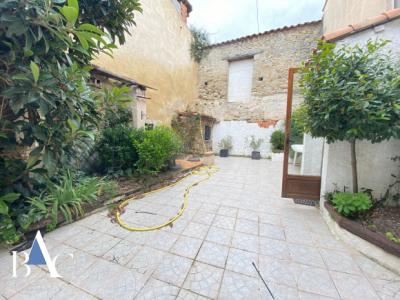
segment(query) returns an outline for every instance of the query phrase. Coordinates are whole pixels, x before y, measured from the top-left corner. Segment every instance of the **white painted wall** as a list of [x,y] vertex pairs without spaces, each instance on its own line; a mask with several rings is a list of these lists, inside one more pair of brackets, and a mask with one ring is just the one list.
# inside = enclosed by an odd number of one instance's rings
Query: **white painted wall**
[[213,126],[212,132],[213,150],[216,154],[220,151],[218,144],[221,139],[229,135],[232,136],[233,142],[233,148],[230,152],[231,155],[250,156],[252,150],[247,143],[246,138],[253,135],[257,138],[265,139],[261,146],[260,149],[261,154],[264,158],[270,155],[271,149],[269,141],[270,141],[270,137],[273,132],[278,129],[283,129],[283,121],[279,121],[276,126],[272,126],[268,128],[264,128],[260,127],[257,123],[249,123],[246,121],[221,121]]
[[[397,174],[399,162],[393,162],[390,158],[396,155],[400,155],[400,140],[393,140],[375,144],[365,141],[358,141],[356,146],[359,188],[366,188],[373,189],[375,197],[380,197],[385,193],[387,188],[393,181],[391,174]],[[324,158],[322,174],[322,192],[332,191],[336,184],[341,191],[345,185],[351,191],[352,186],[350,146],[349,142],[338,142],[331,144],[325,144],[324,149]]]
[[319,176],[321,175],[322,159],[323,151],[324,139],[320,138],[313,138],[309,135],[305,133],[303,140],[304,148],[304,152],[302,156],[301,167],[301,175],[308,175]]
[[[396,140],[392,140],[376,144],[372,144],[366,141],[361,141],[357,142],[356,148],[358,163],[358,171],[359,187],[369,188],[374,190],[374,195],[378,197],[384,194],[389,184],[393,183],[392,173],[397,173],[398,163],[393,162],[390,158],[396,155],[400,155],[400,140]],[[322,174],[322,183],[321,190],[322,194],[333,190],[336,183],[339,188],[347,187],[352,188],[350,157],[350,147],[348,142],[338,142],[329,145],[325,143]],[[345,44],[363,44],[369,39],[373,40],[377,38],[387,39],[393,41],[385,47],[392,50],[394,58],[399,59],[400,55],[400,18],[383,25],[350,36],[338,42],[338,46]]]

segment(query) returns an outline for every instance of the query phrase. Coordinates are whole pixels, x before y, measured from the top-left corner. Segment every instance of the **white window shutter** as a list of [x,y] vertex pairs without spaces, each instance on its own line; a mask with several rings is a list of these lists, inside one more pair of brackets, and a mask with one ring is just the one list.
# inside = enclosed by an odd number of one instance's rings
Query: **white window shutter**
[[251,94],[252,85],[253,67],[253,59],[245,59],[247,60],[232,61],[229,65],[229,73],[228,96],[228,102],[246,102],[250,100]]

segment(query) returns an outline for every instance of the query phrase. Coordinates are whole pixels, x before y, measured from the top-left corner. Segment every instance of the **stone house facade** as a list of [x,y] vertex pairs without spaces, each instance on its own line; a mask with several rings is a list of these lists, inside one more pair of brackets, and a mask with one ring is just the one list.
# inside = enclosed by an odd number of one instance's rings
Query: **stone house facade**
[[[211,116],[219,122],[213,128],[213,150],[218,152],[218,141],[226,135],[232,135],[234,146],[231,154],[240,155],[249,155],[250,151],[247,141],[251,133],[266,141],[260,146],[263,157],[270,155],[269,137],[274,130],[273,124],[283,125],[281,121],[285,116],[287,91],[287,76],[288,68],[300,66],[309,56],[322,34],[322,25],[320,20],[297,25],[281,28],[212,45],[208,49],[208,55],[200,62],[198,80],[198,101],[192,106],[192,110],[202,114]],[[299,96],[295,100],[300,101]]]

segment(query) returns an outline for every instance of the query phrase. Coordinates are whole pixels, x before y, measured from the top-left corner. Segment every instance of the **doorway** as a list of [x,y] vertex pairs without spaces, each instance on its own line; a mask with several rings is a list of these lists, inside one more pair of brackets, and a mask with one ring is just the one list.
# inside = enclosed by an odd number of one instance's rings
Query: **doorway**
[[288,84],[287,105],[285,125],[285,138],[283,167],[282,186],[282,197],[289,198],[311,200],[320,200],[321,176],[323,149],[324,142],[323,139],[313,138],[305,133],[301,125],[301,108],[302,98],[300,94],[299,81],[299,68],[290,68],[288,71]]

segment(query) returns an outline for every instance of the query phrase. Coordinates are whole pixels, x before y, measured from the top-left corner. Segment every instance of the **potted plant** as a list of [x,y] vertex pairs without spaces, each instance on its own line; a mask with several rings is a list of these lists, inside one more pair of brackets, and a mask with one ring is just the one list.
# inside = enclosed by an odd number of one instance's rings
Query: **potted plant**
[[272,147],[272,153],[271,157],[273,161],[282,161],[283,159],[283,155],[284,145],[285,135],[283,131],[281,130],[277,130],[271,134],[270,142]]
[[233,147],[232,142],[232,137],[230,136],[226,136],[220,140],[219,145],[218,143],[220,150],[220,157],[228,157],[229,155],[229,149],[230,151]]
[[257,160],[261,159],[261,155],[259,149],[264,140],[260,138],[257,139],[254,135],[251,135],[250,138],[247,138],[247,142],[248,142],[251,149],[253,150],[251,154],[251,158],[255,160]]

